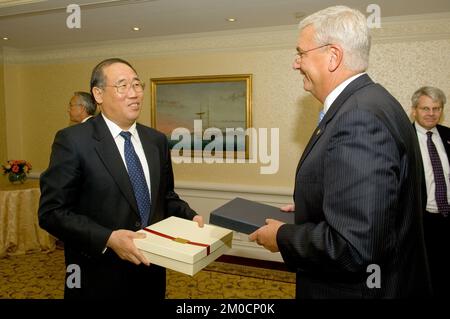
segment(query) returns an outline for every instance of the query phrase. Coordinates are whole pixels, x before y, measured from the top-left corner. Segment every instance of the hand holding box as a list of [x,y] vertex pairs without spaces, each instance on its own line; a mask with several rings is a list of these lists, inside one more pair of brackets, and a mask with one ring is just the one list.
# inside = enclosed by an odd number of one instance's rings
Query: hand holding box
[[172,216],[159,222],[149,226],[142,230],[138,231],[146,234],[146,238],[142,239],[133,239],[136,246],[150,262],[167,268],[187,274],[192,276],[205,267],[229,249],[231,248],[233,231],[217,226],[205,224],[201,229],[196,222]]
[[283,222],[293,224],[294,222],[294,213],[290,212],[283,212],[277,207],[248,200],[237,197],[224,205],[211,212],[209,222],[212,224],[228,228],[238,232],[248,234],[252,233],[264,225],[267,218],[275,219]]

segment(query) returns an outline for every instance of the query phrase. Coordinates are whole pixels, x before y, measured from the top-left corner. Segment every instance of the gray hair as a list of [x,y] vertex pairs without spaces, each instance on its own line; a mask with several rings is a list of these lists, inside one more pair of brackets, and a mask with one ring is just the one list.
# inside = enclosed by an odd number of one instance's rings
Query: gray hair
[[365,16],[360,11],[344,6],[332,6],[317,12],[304,18],[299,24],[300,31],[311,24],[314,28],[315,32],[315,40],[318,45],[335,44],[341,45],[344,51],[344,65],[349,69],[354,71],[363,72],[368,68],[371,39]]
[[414,108],[416,108],[418,104],[418,101],[421,96],[427,96],[433,100],[433,102],[439,102],[441,107],[443,108],[446,102],[446,97],[444,93],[441,89],[434,87],[428,86],[424,86],[415,91],[411,98],[412,106]]
[[90,93],[78,91],[79,92],[74,92],[74,96],[78,97],[78,102],[84,106],[86,110],[86,112],[90,115],[94,115],[96,111],[97,107],[96,103],[93,97]]

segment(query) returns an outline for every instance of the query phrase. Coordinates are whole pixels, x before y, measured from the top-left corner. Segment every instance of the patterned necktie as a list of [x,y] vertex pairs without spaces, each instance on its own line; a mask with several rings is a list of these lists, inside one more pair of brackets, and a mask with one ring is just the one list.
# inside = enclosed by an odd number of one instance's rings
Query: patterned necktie
[[432,140],[432,132],[428,131],[427,133],[427,146],[432,166],[434,176],[435,186],[435,197],[438,208],[438,211],[446,217],[448,216],[450,209],[447,199],[447,188],[444,174],[441,162],[435,145]]
[[131,183],[133,188],[139,211],[143,228],[147,226],[150,213],[151,203],[149,190],[146,182],[144,172],[140,161],[136,153],[131,140],[131,133],[123,131],[119,134],[125,139],[124,146],[124,151],[126,164]]

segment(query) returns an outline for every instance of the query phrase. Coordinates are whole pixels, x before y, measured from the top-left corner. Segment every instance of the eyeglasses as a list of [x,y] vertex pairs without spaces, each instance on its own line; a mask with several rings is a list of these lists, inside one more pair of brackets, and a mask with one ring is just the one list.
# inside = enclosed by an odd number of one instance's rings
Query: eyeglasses
[[135,81],[131,83],[122,84],[118,85],[105,85],[105,87],[115,87],[118,94],[124,94],[126,93],[130,90],[131,86],[136,93],[142,93],[145,87],[145,83],[144,83],[140,81]]
[[442,111],[442,107],[432,107],[434,108],[426,107],[417,107],[418,110],[419,108],[419,110],[427,113],[431,111],[433,112],[431,113],[437,113]]
[[304,56],[306,53],[325,47],[330,45],[332,44],[325,44],[320,46],[307,50],[304,51],[298,48],[297,47],[296,60],[301,60]]

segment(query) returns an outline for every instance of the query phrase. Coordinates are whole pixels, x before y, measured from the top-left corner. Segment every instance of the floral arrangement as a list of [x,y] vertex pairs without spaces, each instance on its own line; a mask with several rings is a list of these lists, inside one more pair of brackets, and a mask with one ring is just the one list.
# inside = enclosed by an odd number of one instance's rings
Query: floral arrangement
[[31,171],[32,167],[31,163],[28,162],[24,160],[10,160],[4,165],[2,165],[3,173],[3,175],[9,174],[9,179],[11,182],[18,181],[22,182],[26,179],[26,175]]

